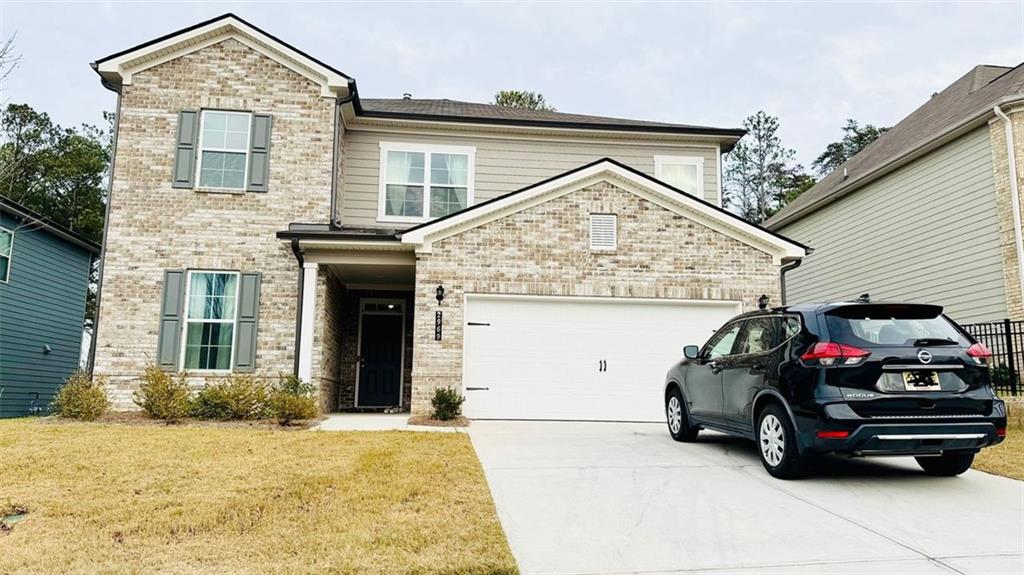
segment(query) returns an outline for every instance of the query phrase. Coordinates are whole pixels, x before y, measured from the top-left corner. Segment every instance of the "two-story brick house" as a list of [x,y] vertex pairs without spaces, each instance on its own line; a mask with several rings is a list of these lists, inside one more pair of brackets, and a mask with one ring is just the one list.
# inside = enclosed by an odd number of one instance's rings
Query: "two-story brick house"
[[399,408],[425,413],[434,387],[451,385],[467,395],[466,414],[476,417],[639,420],[660,418],[662,377],[683,344],[702,342],[725,318],[756,305],[762,293],[778,302],[780,267],[804,257],[805,247],[721,210],[721,159],[744,131],[507,108],[445,100],[361,99],[354,79],[232,15],[225,15],[94,62],[104,85],[118,93],[118,121],[93,370],[110,378],[112,399],[126,409],[145,363],[190,372],[197,384],[233,371],[271,377],[292,372],[318,385],[324,409]]

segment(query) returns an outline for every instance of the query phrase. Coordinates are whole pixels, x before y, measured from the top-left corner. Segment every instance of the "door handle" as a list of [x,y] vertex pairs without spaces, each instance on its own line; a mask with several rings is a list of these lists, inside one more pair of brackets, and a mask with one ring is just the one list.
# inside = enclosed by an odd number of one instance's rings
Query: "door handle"
[[711,369],[712,373],[717,374],[721,372],[723,368],[722,367],[719,363],[715,361],[712,361],[708,364]]
[[766,367],[764,363],[760,362],[756,362],[751,365],[751,370],[756,371],[762,370]]
[[605,360],[599,360],[599,366],[598,371],[601,372],[606,372],[607,370],[607,364]]

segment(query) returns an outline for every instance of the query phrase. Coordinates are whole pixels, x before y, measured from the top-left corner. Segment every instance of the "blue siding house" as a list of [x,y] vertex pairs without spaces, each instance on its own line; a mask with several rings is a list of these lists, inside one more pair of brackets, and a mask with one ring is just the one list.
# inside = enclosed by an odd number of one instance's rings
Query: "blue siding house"
[[53,395],[68,375],[79,367],[90,268],[100,246],[5,198],[0,197],[0,417],[23,416],[38,408],[47,413]]

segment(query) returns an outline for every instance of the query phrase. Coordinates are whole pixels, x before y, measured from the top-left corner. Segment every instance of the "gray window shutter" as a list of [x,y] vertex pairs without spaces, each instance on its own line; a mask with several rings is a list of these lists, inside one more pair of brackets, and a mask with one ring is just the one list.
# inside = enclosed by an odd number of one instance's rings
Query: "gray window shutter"
[[195,166],[198,143],[199,123],[199,111],[184,110],[179,112],[177,138],[175,152],[172,188],[193,188],[194,184]]
[[235,342],[235,354],[233,370],[237,372],[251,372],[255,370],[257,330],[261,279],[261,273],[242,273],[237,310]]
[[249,170],[246,190],[252,192],[268,192],[269,160],[272,121],[270,115],[254,114],[252,118],[250,150],[249,157]]
[[182,318],[185,288],[185,272],[180,270],[165,270],[161,302],[157,357],[157,363],[160,368],[166,371],[177,371],[181,346],[182,328]]

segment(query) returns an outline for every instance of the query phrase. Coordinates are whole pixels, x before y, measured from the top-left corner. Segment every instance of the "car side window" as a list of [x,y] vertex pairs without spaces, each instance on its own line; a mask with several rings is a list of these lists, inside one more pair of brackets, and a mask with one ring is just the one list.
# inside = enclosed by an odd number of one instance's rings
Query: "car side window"
[[716,334],[708,344],[705,349],[705,356],[709,359],[715,359],[732,354],[732,349],[736,340],[743,322],[735,322],[725,327]]
[[782,318],[783,328],[783,334],[782,341],[786,341],[801,332],[801,324],[798,318],[791,316],[786,316]]
[[773,348],[778,342],[777,318],[769,317],[757,317],[745,321],[742,335],[736,350],[736,354],[752,354],[761,353]]

